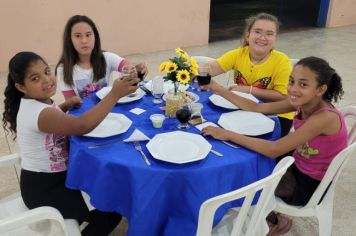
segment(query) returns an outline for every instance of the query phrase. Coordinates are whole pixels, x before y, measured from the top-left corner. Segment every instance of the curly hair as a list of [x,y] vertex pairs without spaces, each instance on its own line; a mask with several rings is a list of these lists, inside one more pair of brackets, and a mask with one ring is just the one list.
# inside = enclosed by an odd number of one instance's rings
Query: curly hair
[[47,64],[40,56],[32,52],[20,52],[15,55],[9,62],[8,82],[4,93],[5,97],[4,102],[4,110],[2,119],[3,123],[3,128],[8,136],[10,130],[13,135],[16,140],[17,124],[16,120],[19,109],[21,98],[25,95],[16,88],[16,84],[24,85],[24,80],[28,70],[32,63],[36,61],[41,60]]
[[342,85],[341,77],[337,73],[329,64],[328,62],[323,59],[316,57],[310,56],[312,57],[307,57],[300,60],[295,64],[300,65],[307,67],[314,72],[317,76],[319,86],[323,85],[327,85],[327,90],[323,95],[323,99],[329,102],[338,102],[342,97],[344,93]]

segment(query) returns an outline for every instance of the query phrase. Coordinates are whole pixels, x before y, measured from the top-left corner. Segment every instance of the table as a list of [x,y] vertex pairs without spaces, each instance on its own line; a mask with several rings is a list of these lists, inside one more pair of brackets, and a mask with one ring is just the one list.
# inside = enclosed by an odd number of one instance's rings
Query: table
[[[173,164],[157,160],[152,157],[145,146],[146,142],[141,142],[143,149],[153,165],[147,166],[140,155],[134,148],[134,144],[121,142],[90,150],[86,147],[96,143],[120,138],[125,139],[137,128],[151,138],[158,133],[168,132],[177,130],[178,121],[174,119],[166,119],[162,128],[158,129],[153,128],[149,116],[154,113],[162,113],[159,107],[164,104],[153,105],[151,96],[145,96],[141,100],[125,104],[119,104],[114,107],[112,112],[123,113],[132,120],[133,124],[126,133],[102,139],[80,136],[70,136],[70,160],[66,183],[67,187],[84,191],[90,196],[92,205],[98,209],[105,211],[115,211],[125,216],[129,222],[127,235],[132,236],[152,235],[183,236],[195,235],[196,231],[200,206],[206,199],[243,187],[268,175],[272,172],[275,162],[271,159],[244,148],[235,149],[213,138],[206,138],[212,144],[213,149],[222,153],[225,157],[218,157],[211,153],[203,160],[185,164]],[[206,120],[217,123],[220,113],[230,111],[217,107],[209,101],[210,92],[200,92],[195,89],[191,90],[200,96],[199,102],[205,104],[202,113]],[[215,215],[214,224],[218,223],[228,208],[239,206],[237,201],[223,205]],[[260,136],[265,139],[274,140],[280,137],[280,127],[277,117],[272,117],[276,122],[274,132]],[[85,98],[81,108],[71,111],[72,115],[79,115],[94,105],[92,100]],[[128,111],[137,107],[147,110],[139,116]],[[187,132],[198,133],[200,132],[192,125]]]

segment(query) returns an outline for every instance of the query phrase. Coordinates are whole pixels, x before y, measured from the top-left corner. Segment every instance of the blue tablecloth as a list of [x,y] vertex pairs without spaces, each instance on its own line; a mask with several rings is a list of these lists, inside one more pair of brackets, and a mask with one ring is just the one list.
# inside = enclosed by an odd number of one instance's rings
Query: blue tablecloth
[[[151,96],[146,96],[142,99],[131,103],[115,105],[112,112],[123,113],[132,120],[133,124],[126,133],[103,139],[77,136],[70,137],[70,160],[66,184],[69,188],[82,190],[89,194],[93,206],[104,211],[115,211],[125,216],[129,222],[127,235],[134,235],[138,236],[147,235],[187,236],[196,234],[199,209],[202,203],[209,198],[237,189],[260,179],[270,174],[275,164],[274,160],[270,159],[244,148],[235,149],[213,138],[206,138],[212,145],[214,150],[221,152],[225,157],[218,157],[211,153],[203,160],[185,164],[172,164],[157,160],[152,157],[145,146],[146,142],[141,142],[143,149],[153,165],[147,166],[140,155],[134,148],[133,143],[126,143],[122,142],[90,150],[86,147],[96,143],[115,139],[128,138],[136,127],[151,138],[158,133],[168,132],[177,130],[178,121],[174,119],[165,119],[162,129],[153,129],[149,116],[154,113],[163,113],[159,108],[163,104],[153,105]],[[205,104],[202,113],[205,119],[216,124],[221,113],[231,111],[214,106],[209,100],[210,92],[200,92],[193,90],[200,98],[199,102]],[[237,201],[222,206],[216,213],[214,222],[215,224],[220,220],[227,209],[239,205]],[[79,115],[94,105],[93,101],[84,98],[83,107],[70,112],[74,115]],[[260,136],[266,139],[273,140],[279,138],[280,128],[278,120],[275,116],[276,125],[274,132]],[[137,107],[147,110],[139,116],[128,111]],[[192,125],[187,131],[194,133],[200,132]]]

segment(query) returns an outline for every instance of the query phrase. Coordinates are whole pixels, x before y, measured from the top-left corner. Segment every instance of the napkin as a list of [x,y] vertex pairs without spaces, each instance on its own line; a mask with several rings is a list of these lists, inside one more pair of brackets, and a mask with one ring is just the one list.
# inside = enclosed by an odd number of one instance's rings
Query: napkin
[[131,109],[130,112],[136,114],[136,115],[140,115],[142,113],[146,111],[146,110],[139,108],[133,108],[135,109]]
[[141,141],[150,140],[150,138],[146,136],[146,135],[139,130],[137,129],[135,129],[131,135],[126,139],[122,141],[127,142]]
[[204,128],[208,126],[218,127],[219,126],[212,122],[207,122],[194,126],[200,131]]

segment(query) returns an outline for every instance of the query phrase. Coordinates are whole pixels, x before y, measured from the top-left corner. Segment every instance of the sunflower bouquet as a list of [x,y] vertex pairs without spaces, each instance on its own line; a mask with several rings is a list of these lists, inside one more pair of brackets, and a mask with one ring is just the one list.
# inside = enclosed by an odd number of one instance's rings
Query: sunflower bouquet
[[176,48],[175,51],[178,56],[171,58],[167,61],[165,61],[160,64],[159,71],[161,74],[164,70],[167,74],[163,77],[165,81],[171,81],[174,85],[174,91],[176,95],[180,83],[181,84],[186,85],[192,83],[195,76],[198,75],[198,63],[194,58],[190,58],[186,52],[180,48]]

